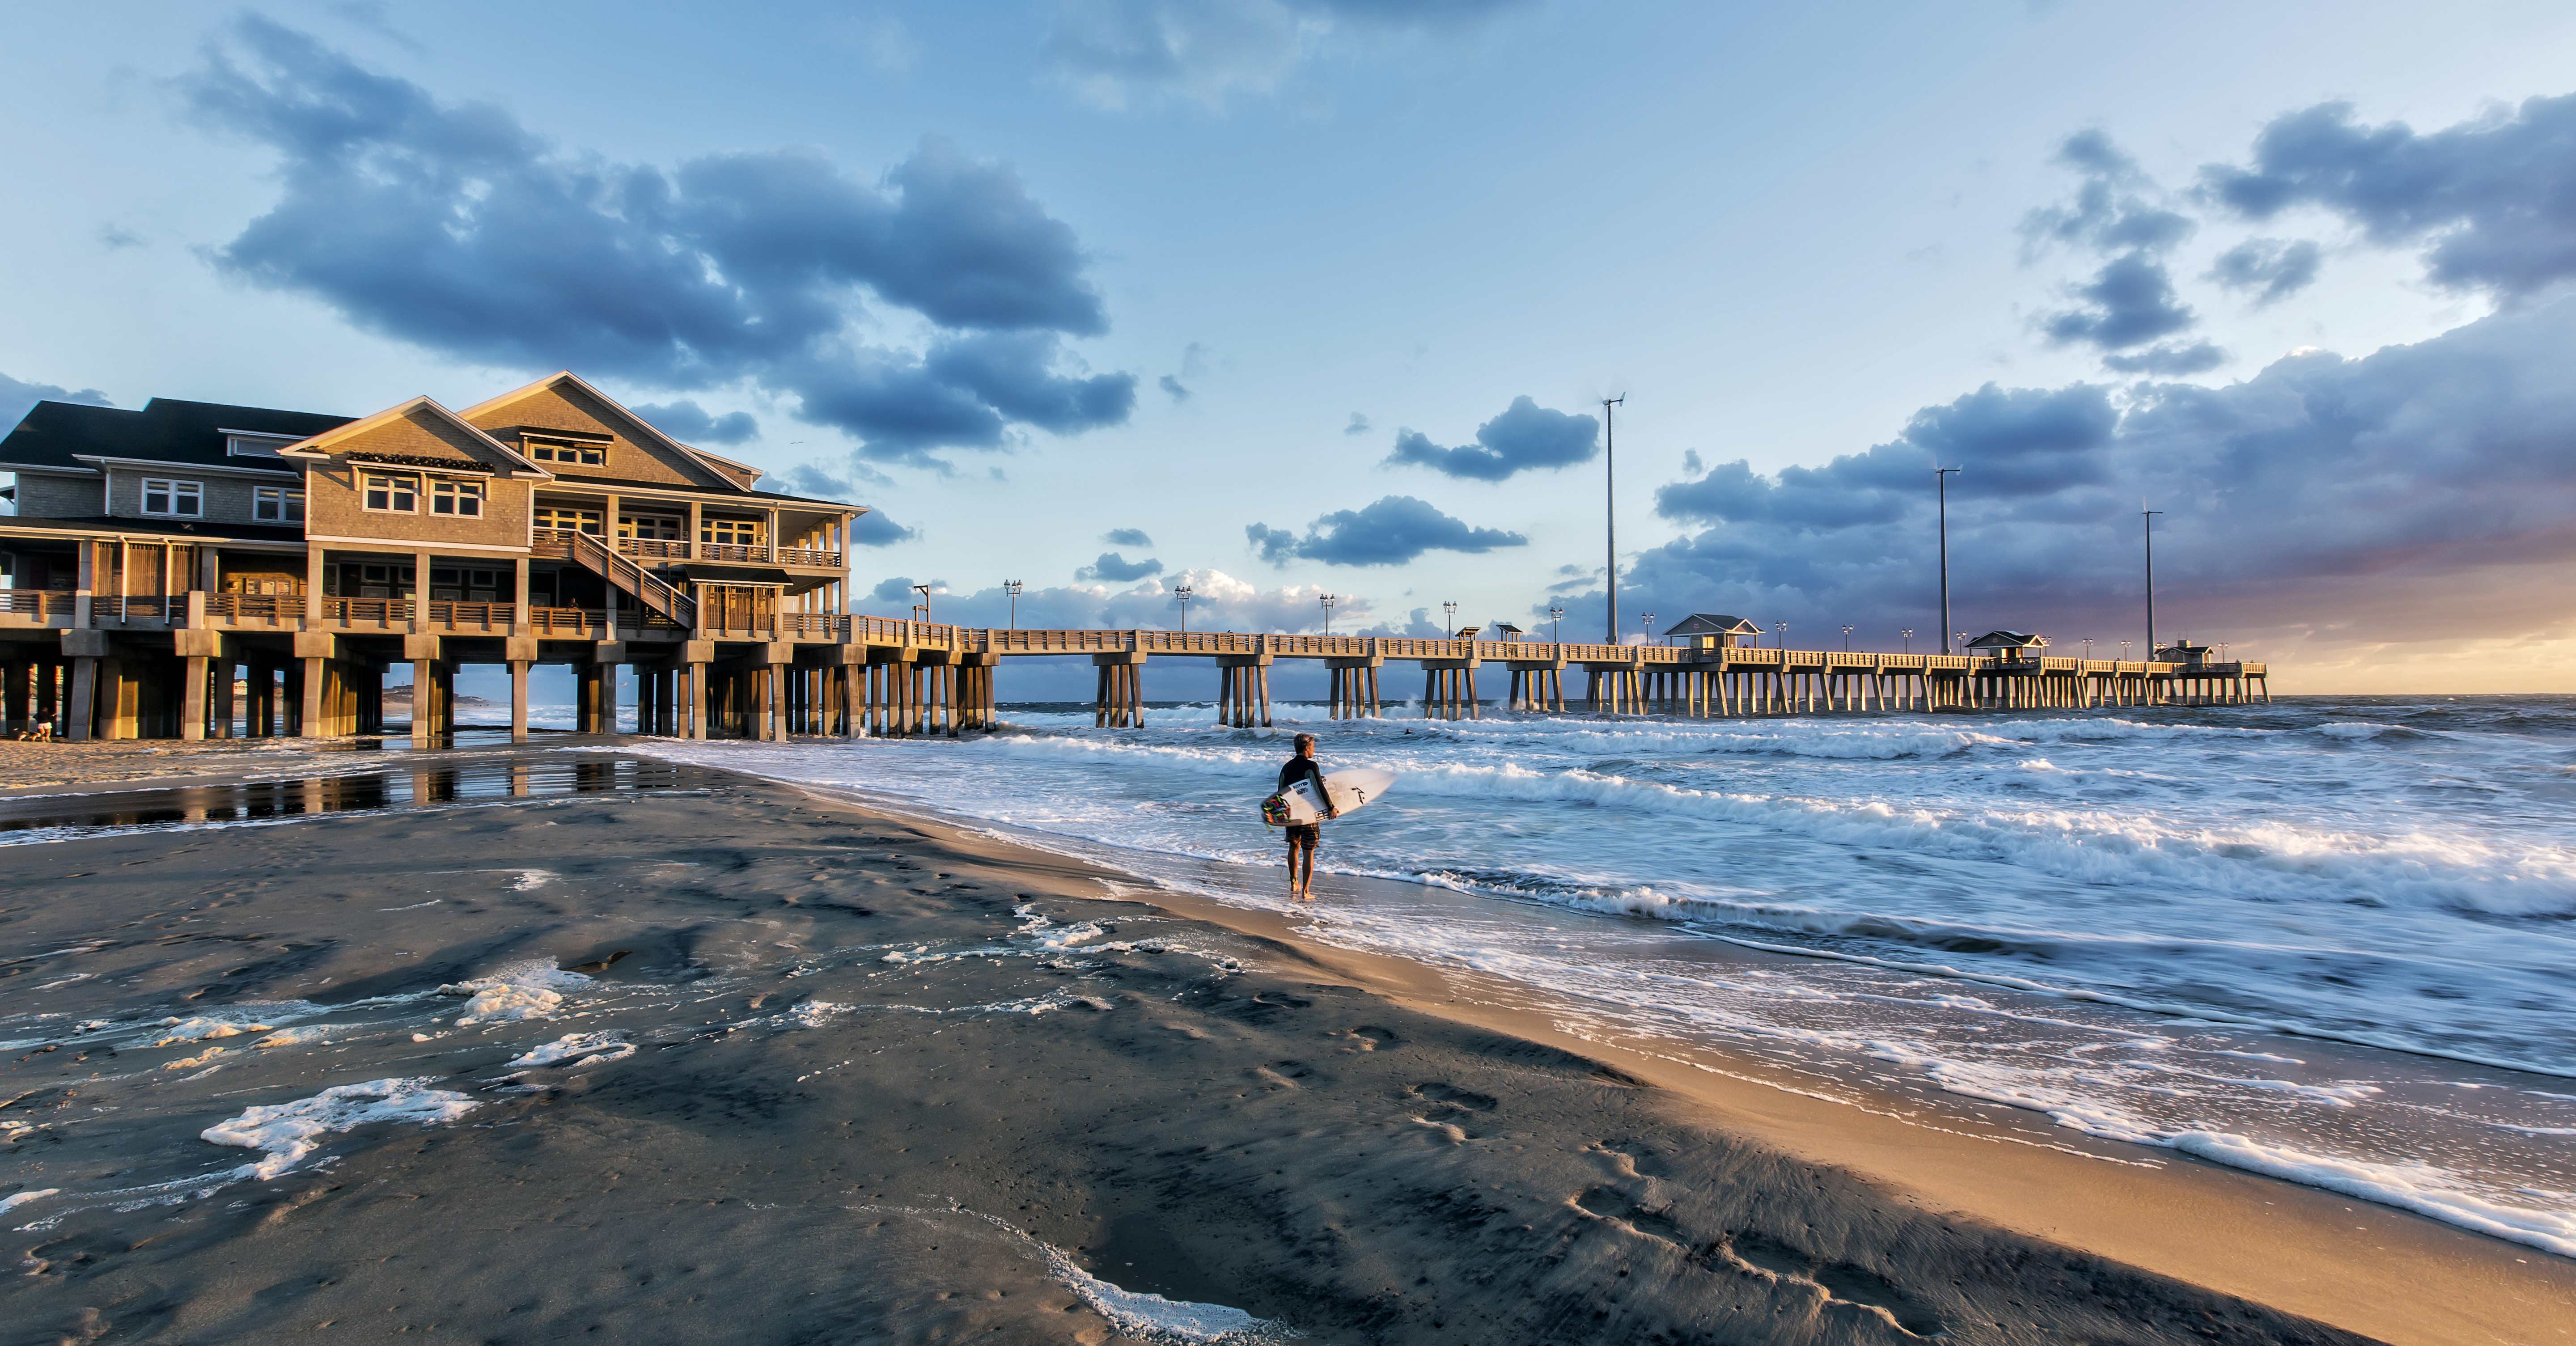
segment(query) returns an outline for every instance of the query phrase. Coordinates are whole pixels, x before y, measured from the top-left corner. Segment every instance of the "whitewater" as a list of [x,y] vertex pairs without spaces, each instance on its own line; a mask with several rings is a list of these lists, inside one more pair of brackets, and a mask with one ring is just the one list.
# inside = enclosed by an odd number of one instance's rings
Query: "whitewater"
[[1284,908],[1276,841],[1255,810],[1298,728],[1319,733],[1326,768],[1377,767],[1400,777],[1381,803],[1327,830],[1320,871],[1404,882],[1319,886],[1311,924],[1320,938],[1511,979],[1575,1007],[1578,1032],[1690,1040],[1826,1078],[1937,1090],[2090,1138],[2137,1143],[2383,1202],[2569,1257],[2576,1248],[2576,700],[2553,698],[2305,698],[2254,707],[1734,720],[1584,716],[1328,721],[1318,707],[1282,706],[1273,730],[1226,729],[1206,706],[1159,707],[1142,730],[1093,729],[1088,707],[1006,707],[1007,731],[968,740],[651,743],[646,752],[874,797],[984,824],[1235,904]]

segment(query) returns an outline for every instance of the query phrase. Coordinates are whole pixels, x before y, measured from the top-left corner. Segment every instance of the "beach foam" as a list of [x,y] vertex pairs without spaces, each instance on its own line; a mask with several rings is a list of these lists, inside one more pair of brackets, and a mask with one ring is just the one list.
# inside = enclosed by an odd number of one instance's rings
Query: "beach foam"
[[432,1088],[428,1078],[393,1078],[327,1088],[313,1097],[283,1104],[251,1107],[239,1116],[207,1128],[200,1137],[210,1143],[261,1150],[267,1156],[248,1167],[248,1175],[265,1180],[292,1170],[331,1136],[376,1122],[403,1122],[430,1125],[456,1120],[479,1105],[462,1093]]

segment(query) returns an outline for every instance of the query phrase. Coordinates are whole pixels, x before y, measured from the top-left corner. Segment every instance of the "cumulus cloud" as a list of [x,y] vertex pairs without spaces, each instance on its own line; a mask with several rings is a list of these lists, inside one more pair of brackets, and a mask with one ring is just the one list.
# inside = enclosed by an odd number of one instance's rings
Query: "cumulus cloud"
[[2252,292],[2255,306],[2267,306],[2298,292],[2316,280],[2321,260],[2321,247],[2311,240],[2249,239],[2219,255],[2206,278],[2228,289]]
[[2022,223],[2026,245],[2059,244],[2107,254],[2128,252],[2163,253],[2189,236],[2196,226],[2190,218],[2151,199],[2163,193],[2101,130],[2086,130],[2064,140],[2054,161],[2074,170],[2080,178],[2076,194],[2070,202],[2033,210]]
[[738,444],[758,436],[757,421],[747,412],[737,411],[718,417],[709,413],[693,399],[678,399],[671,402],[634,404],[630,409],[657,428],[687,444]]
[[[2425,341],[2350,360],[2325,351],[2293,354],[2228,387],[2144,384],[2116,405],[2099,386],[1985,390],[1915,415],[1897,439],[1817,468],[1758,474],[1739,461],[1658,493],[1667,518],[1719,525],[1640,555],[1622,583],[1626,605],[1663,611],[1730,610],[1765,621],[1930,629],[1936,620],[1932,462],[1964,464],[1950,494],[1952,581],[1961,624],[2118,639],[2140,625],[2138,502],[2167,511],[2157,526],[2160,633],[2258,632],[2357,643],[2532,635],[2566,622],[2559,586],[2534,582],[2576,561],[2576,478],[2566,471],[2565,445],[2576,440],[2576,378],[2560,355],[2576,337],[2576,296],[2509,310]],[[1581,605],[1598,611],[1597,587]]]
[[1056,21],[1043,42],[1042,57],[1053,76],[1088,101],[1108,109],[1179,98],[1215,107],[1238,95],[1264,95],[1278,90],[1300,63],[1333,46],[1397,36],[1458,30],[1529,0],[1060,0]]
[[1176,404],[1187,401],[1192,395],[1192,391],[1180,382],[1176,376],[1167,374],[1159,378],[1158,385]]
[[1599,421],[1589,415],[1569,414],[1539,407],[1530,396],[1517,396],[1504,412],[1479,426],[1473,446],[1443,447],[1411,429],[1400,430],[1386,465],[1422,465],[1449,476],[1488,481],[1501,481],[1521,471],[1539,468],[1560,468],[1589,460],[1598,453]]
[[[253,286],[315,297],[363,329],[474,363],[580,370],[676,391],[747,382],[798,401],[800,417],[850,433],[873,458],[927,462],[936,448],[1003,448],[1018,425],[1068,434],[1125,421],[1134,401],[1133,375],[1090,375],[1063,340],[1106,331],[1106,314],[1075,232],[1036,201],[1013,171],[932,138],[873,183],[854,178],[817,154],[787,151],[710,154],[667,169],[558,149],[491,105],[443,103],[411,81],[370,71],[304,34],[251,15],[178,86],[198,125],[265,145],[279,157],[277,202],[210,255],[223,272]],[[938,336],[918,352],[869,344],[870,304],[924,319]]]
[[881,547],[914,540],[918,537],[918,531],[901,525],[881,510],[871,509],[853,522],[850,529],[850,539],[856,546]]
[[1101,536],[1102,541],[1113,546],[1126,547],[1149,547],[1153,545],[1151,538],[1144,530],[1136,528],[1117,528],[1108,531]]
[[0,373],[0,427],[14,427],[37,402],[46,400],[76,403],[105,407],[115,405],[103,393],[93,387],[74,391],[55,385],[22,381]]
[[2226,363],[2227,353],[2207,340],[2188,343],[2173,342],[2124,353],[2106,353],[2100,358],[2105,367],[2116,372],[2156,376],[2177,377],[2206,372]]
[[1388,495],[1359,510],[1342,510],[1324,515],[1309,525],[1302,538],[1292,531],[1259,524],[1247,525],[1247,538],[1261,560],[1282,567],[1293,559],[1311,559],[1334,565],[1373,566],[1404,564],[1433,549],[1477,553],[1527,545],[1527,537],[1513,532],[1471,526],[1414,497]]
[[2205,343],[2189,346],[2176,343],[2140,354],[2139,349],[2186,332],[2197,318],[2179,296],[2163,257],[2195,232],[2195,221],[2160,201],[2166,194],[2103,132],[2088,129],[2063,141],[2055,161],[2076,171],[2079,183],[2071,201],[2031,211],[2022,224],[2027,258],[2056,246],[2105,258],[2088,280],[2068,287],[2076,306],[2039,315],[2037,327],[2053,345],[2090,345],[2105,355],[2105,365],[2126,372],[2177,374],[2203,371],[2224,360],[2223,352]]
[[1356,436],[1368,433],[1373,428],[1370,419],[1362,413],[1355,411],[1350,414],[1350,418],[1343,431],[1346,436]]
[[1091,564],[1078,569],[1075,576],[1077,580],[1125,583],[1162,573],[1164,566],[1158,559],[1144,558],[1131,562],[1118,552],[1104,552]]
[[2165,264],[2135,251],[2105,261],[2090,281],[2070,288],[2082,305],[2043,316],[2039,328],[2054,344],[2089,344],[2106,351],[2122,351],[2189,329],[2197,321],[2191,309],[2180,301]]
[[[1015,603],[999,585],[971,592],[952,592],[944,582],[932,582],[933,619],[970,626],[1004,627],[1015,620],[1023,628],[1176,629],[1182,617],[1174,590],[1185,583],[1194,590],[1188,618],[1191,629],[1295,633],[1322,629],[1321,586],[1291,585],[1268,590],[1215,569],[1192,569],[1153,578],[1123,589],[1097,582],[1024,589]],[[888,577],[869,591],[865,605],[881,615],[902,615],[917,598],[911,591],[912,577]],[[1374,615],[1366,598],[1340,594],[1335,611],[1336,631],[1348,632]]]
[[2203,170],[2203,188],[2212,199],[2244,218],[2265,222],[2297,206],[2315,207],[2340,218],[2383,247],[2422,244],[2429,278],[2444,287],[2520,297],[2576,274],[2576,94],[2530,98],[2512,110],[2423,134],[2400,122],[2364,126],[2350,103],[2330,102],[2278,116],[2256,137],[2251,166],[2213,165]]

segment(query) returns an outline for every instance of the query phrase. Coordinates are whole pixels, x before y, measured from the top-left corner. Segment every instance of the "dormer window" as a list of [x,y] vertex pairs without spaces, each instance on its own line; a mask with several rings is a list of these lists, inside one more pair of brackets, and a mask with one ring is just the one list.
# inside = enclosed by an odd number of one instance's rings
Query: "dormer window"
[[603,442],[579,442],[568,440],[552,440],[529,437],[524,440],[529,450],[529,456],[536,461],[578,466],[604,466],[607,445]]
[[153,517],[200,518],[203,514],[203,486],[201,482],[146,478],[142,482],[141,508],[144,515]]
[[279,460],[281,448],[299,441],[300,436],[233,430],[225,430],[227,456]]

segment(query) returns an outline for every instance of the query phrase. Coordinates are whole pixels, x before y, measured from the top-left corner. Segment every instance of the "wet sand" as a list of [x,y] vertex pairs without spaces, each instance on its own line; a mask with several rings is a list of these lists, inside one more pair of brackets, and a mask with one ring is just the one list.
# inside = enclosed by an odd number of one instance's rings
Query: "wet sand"
[[[0,1282],[0,1337],[10,1341],[195,1341],[401,1334],[438,1340],[870,1341],[1255,1340],[1299,1332],[1314,1341],[2353,1341],[2282,1303],[2394,1341],[2550,1341],[2567,1332],[2570,1278],[2421,1220],[2373,1211],[2358,1222],[2407,1235],[2376,1253],[2327,1231],[2347,1203],[2197,1166],[2147,1171],[1953,1138],[1612,1044],[1577,1044],[1502,989],[1302,945],[1291,926],[1126,889],[1114,874],[739,776],[691,770],[646,789],[452,803],[255,826],[150,831],[0,850],[2,1216],[19,1274]],[[309,1103],[329,1087],[390,1082],[333,1110]],[[2188,1280],[2104,1256],[2106,1242],[2147,1266],[2209,1266]]]

